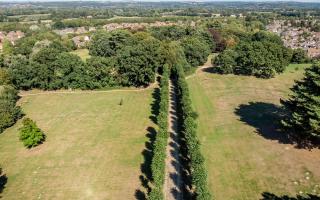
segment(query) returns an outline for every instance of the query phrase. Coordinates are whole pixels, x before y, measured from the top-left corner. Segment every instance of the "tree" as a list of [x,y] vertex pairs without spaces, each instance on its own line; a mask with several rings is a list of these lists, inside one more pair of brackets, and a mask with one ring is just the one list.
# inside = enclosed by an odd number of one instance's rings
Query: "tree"
[[114,57],[107,58],[103,57],[91,57],[86,61],[87,69],[89,73],[89,75],[92,80],[93,87],[96,88],[107,87],[119,85],[119,78],[118,69],[116,66],[116,61]]
[[60,53],[55,60],[52,65],[53,75],[52,80],[50,84],[50,89],[71,88],[80,88],[82,89],[91,88],[91,83],[90,78],[86,69],[86,66],[79,56],[69,53]]
[[13,53],[14,49],[14,48],[11,42],[5,39],[3,42],[3,47],[2,51],[3,55],[8,56],[6,55],[11,55]]
[[18,55],[19,54],[25,55],[27,56],[32,53],[32,50],[37,40],[33,37],[24,37],[17,41],[15,46],[14,49],[14,54]]
[[140,86],[145,86],[154,81],[155,77],[155,72],[157,67],[153,61],[154,57],[152,56],[151,52],[147,51],[148,48],[149,47],[143,44],[139,44],[135,46],[128,47],[119,52],[117,56],[117,61],[119,69],[119,73],[121,77],[121,82],[123,85]]
[[288,100],[281,100],[281,102],[284,107],[288,112],[288,115],[281,121],[285,129],[290,131],[300,138],[306,139],[314,137],[320,137],[320,81],[320,63],[318,62],[305,70],[305,76],[302,81],[297,81],[291,90],[293,92]]
[[307,53],[302,49],[300,48],[293,50],[293,53],[292,57],[291,62],[296,63],[303,63],[308,61]]
[[37,127],[36,123],[29,118],[24,118],[22,124],[23,122],[23,127],[20,128],[20,133],[19,138],[27,148],[31,148],[37,146],[42,143],[45,140],[45,136],[41,129]]
[[237,64],[236,60],[237,56],[237,53],[233,50],[231,49],[227,49],[216,57],[216,58],[212,60],[213,63],[211,64],[217,65],[217,70],[219,73],[226,74],[234,73],[234,71],[233,71]]
[[9,85],[11,82],[11,78],[9,74],[7,69],[5,68],[1,68],[0,66],[0,85]]
[[62,21],[58,21],[54,23],[53,26],[54,29],[62,29],[66,27],[64,23]]
[[253,75],[257,77],[264,78],[270,78],[275,76],[275,74],[283,72],[291,59],[292,55],[290,50],[288,48],[284,47],[282,43],[278,41],[278,36],[271,35],[264,32],[260,34],[254,34],[250,40],[242,40],[236,45],[234,49],[231,49],[219,55],[215,62],[218,68],[221,73],[231,73],[247,75]]
[[184,53],[188,62],[192,67],[196,67],[201,65],[207,61],[207,57],[208,57],[211,51],[209,46],[204,40],[200,40],[200,39],[194,36],[190,36],[185,38],[181,41],[181,46],[183,47],[184,51]]
[[129,32],[125,30],[117,30],[110,33],[109,33],[105,31],[101,31],[95,34],[92,38],[92,40],[89,49],[90,55],[95,56],[99,56],[106,57],[115,56],[117,52],[118,51],[131,44],[132,44],[132,34]]
[[10,86],[0,86],[0,133],[4,131],[4,129],[5,129],[13,125],[22,115],[22,113],[20,107],[16,106],[16,102],[18,99],[17,91],[12,87]]

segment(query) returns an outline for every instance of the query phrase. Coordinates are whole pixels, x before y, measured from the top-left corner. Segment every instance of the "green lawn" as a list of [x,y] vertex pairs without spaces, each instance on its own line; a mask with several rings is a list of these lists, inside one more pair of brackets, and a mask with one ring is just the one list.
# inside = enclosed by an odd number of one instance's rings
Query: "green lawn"
[[296,148],[285,139],[285,135],[277,131],[277,118],[280,104],[279,99],[287,97],[290,88],[293,84],[295,79],[300,79],[303,74],[303,65],[290,65],[286,72],[271,79],[258,79],[253,77],[230,75],[221,75],[205,72],[199,73],[188,80],[194,107],[199,115],[198,135],[202,143],[202,151],[206,159],[206,163],[209,173],[209,181],[210,187],[216,200],[255,200],[260,199],[263,192],[269,192],[278,195],[286,194],[294,196],[300,192],[315,193],[320,194],[320,187],[315,185],[320,184],[320,149],[309,150]]
[[89,55],[89,50],[87,49],[77,49],[77,50],[70,52],[72,53],[79,56],[83,61],[85,61],[92,56]]
[[[18,139],[18,129],[21,125],[21,120],[14,126],[8,129],[0,135],[0,164],[8,177],[8,181],[2,194],[3,199],[119,199],[135,199],[135,190],[140,188],[140,165],[143,161],[142,151],[145,147],[147,128],[155,126],[149,118],[151,114],[152,89],[141,91],[115,91],[103,93],[75,94],[46,94],[24,97],[19,101],[26,116],[32,118],[45,133],[47,137],[45,143],[31,150],[26,149]],[[118,104],[123,98],[123,106]]]

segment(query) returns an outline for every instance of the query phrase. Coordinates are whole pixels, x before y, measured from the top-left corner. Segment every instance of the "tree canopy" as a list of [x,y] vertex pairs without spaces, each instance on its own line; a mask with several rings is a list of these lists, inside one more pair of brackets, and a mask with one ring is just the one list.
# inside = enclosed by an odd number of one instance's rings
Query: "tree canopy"
[[320,64],[319,62],[306,69],[305,73],[305,77],[300,81],[296,81],[296,82],[292,89],[292,93],[289,99],[280,101],[288,112],[288,114],[282,122],[284,128],[294,133],[299,137],[304,139],[307,138],[317,137],[320,138],[320,81]]

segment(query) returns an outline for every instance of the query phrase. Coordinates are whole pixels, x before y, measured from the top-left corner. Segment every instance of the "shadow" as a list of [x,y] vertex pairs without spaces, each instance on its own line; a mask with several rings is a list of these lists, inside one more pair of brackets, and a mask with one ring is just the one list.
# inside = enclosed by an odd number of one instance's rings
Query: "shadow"
[[281,120],[286,114],[282,107],[271,103],[259,102],[250,102],[247,104],[242,104],[237,107],[234,112],[236,115],[240,116],[240,121],[241,121],[255,128],[257,133],[258,134],[269,140],[275,140],[283,144],[291,144],[295,146],[295,148],[305,148],[310,149],[315,147],[314,145],[298,138],[294,134],[288,133],[290,132],[284,130],[281,124]]
[[156,136],[156,130],[152,127],[148,127],[146,136],[148,140],[145,144],[145,148],[142,152],[142,153],[144,160],[140,167],[141,173],[139,177],[141,185],[144,189],[145,191],[140,190],[142,189],[137,189],[135,193],[135,197],[139,200],[143,200],[147,199],[148,194],[151,190],[151,186],[150,186],[152,179],[152,175],[151,166],[153,154],[155,138]]
[[219,68],[215,66],[210,66],[212,67],[206,67],[200,70],[203,72],[210,73],[219,74],[223,74]]
[[[4,175],[2,172],[2,170],[0,167],[0,195],[3,191],[3,189],[4,189],[8,179],[5,173]],[[1,199],[3,197],[1,196],[0,196]]]
[[153,102],[151,104],[151,116],[149,117],[156,125],[157,123],[157,116],[159,115],[160,103],[160,90],[159,88],[155,88],[152,94]]
[[[192,182],[189,153],[188,150],[185,136],[184,132],[183,121],[183,116],[181,116],[182,111],[180,101],[181,96],[179,92],[177,86],[176,79],[173,79],[173,90],[176,95],[176,104],[175,106],[176,110],[171,112],[172,118],[173,120],[177,121],[177,137],[170,131],[170,137],[172,138],[173,142],[169,144],[173,149],[178,149],[179,153],[178,157],[171,151],[170,153],[175,157],[175,161],[171,163],[176,169],[180,168],[180,175],[182,178],[182,186],[181,191],[175,190],[177,189],[172,189],[171,193],[175,196],[182,196],[184,200],[194,199],[196,198],[193,193]],[[175,179],[176,174],[170,174],[170,178]],[[176,160],[180,160],[180,163],[177,163]],[[169,95],[173,95],[172,91]]]
[[320,200],[320,197],[310,194],[305,195],[307,196],[302,196],[298,195],[295,197],[290,197],[286,195],[282,196],[278,196],[274,194],[267,192],[263,192],[262,195],[262,199],[259,200]]

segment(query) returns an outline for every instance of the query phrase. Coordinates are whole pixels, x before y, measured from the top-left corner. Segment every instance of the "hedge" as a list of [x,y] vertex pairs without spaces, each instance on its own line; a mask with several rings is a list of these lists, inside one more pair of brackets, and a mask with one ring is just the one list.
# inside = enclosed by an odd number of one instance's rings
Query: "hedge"
[[177,65],[173,67],[172,73],[176,81],[178,93],[177,95],[178,99],[178,109],[179,117],[181,124],[180,131],[186,142],[186,147],[188,156],[191,162],[188,163],[191,173],[192,191],[194,191],[193,196],[198,200],[207,200],[212,199],[208,186],[207,177],[207,173],[204,162],[205,160],[200,150],[200,143],[196,133],[197,127],[196,119],[196,114],[192,109],[188,86],[184,76],[183,66]]
[[168,122],[169,100],[169,70],[167,65],[165,65],[163,73],[160,84],[160,103],[158,119],[157,120],[159,129],[157,133],[154,145],[154,154],[152,160],[151,168],[152,172],[153,186],[149,195],[149,199],[154,200],[159,200],[163,199],[163,187],[165,175],[165,167],[166,149],[168,137]]

